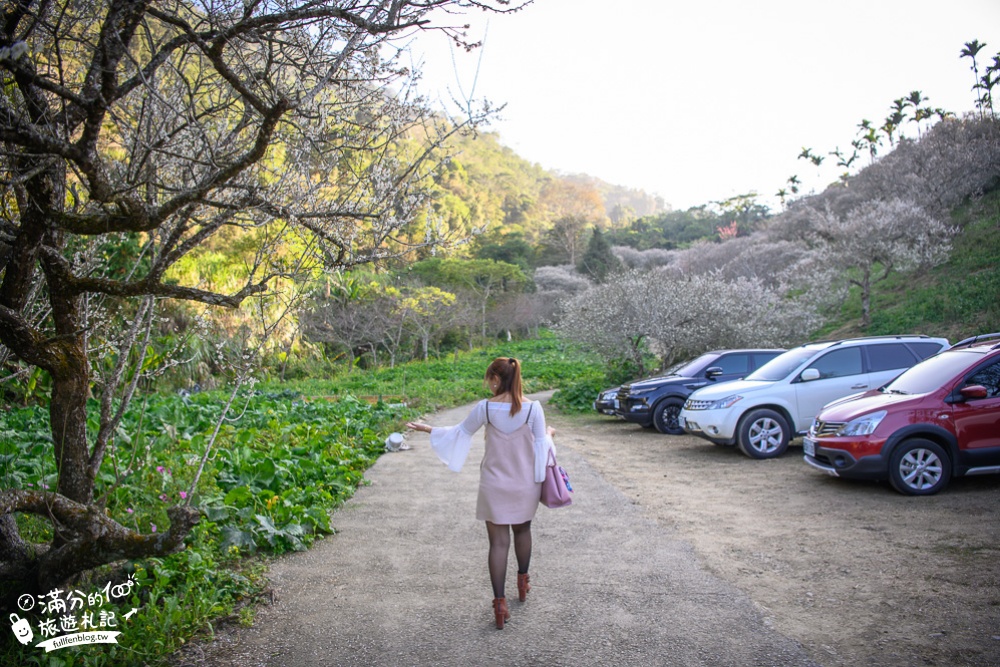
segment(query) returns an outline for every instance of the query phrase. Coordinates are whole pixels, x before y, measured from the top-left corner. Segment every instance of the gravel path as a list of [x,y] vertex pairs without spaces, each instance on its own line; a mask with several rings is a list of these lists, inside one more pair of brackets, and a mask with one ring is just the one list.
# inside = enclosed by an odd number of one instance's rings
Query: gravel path
[[[613,665],[814,665],[800,645],[772,629],[771,623],[743,593],[703,569],[690,546],[670,530],[645,517],[635,504],[595,471],[580,454],[563,448],[559,461],[570,471],[576,492],[573,506],[555,511],[541,507],[533,525],[532,591],[526,603],[517,603],[514,560],[511,553],[508,588],[512,618],[503,631],[494,629],[486,561],[486,530],[474,517],[482,434],[480,430],[466,466],[460,474],[451,473],[433,456],[427,434],[410,433],[410,450],[384,455],[367,473],[370,483],[333,516],[337,534],[317,543],[311,550],[279,560],[270,571],[276,601],[261,610],[252,628],[235,631],[185,655],[180,664],[257,666],[548,665],[602,666]],[[467,406],[435,414],[428,422],[438,425],[456,424],[469,412]]]

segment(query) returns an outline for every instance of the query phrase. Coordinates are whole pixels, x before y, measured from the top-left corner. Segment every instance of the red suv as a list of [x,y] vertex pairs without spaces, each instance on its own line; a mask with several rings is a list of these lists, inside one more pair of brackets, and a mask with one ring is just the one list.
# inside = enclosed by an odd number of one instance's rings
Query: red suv
[[968,339],[917,364],[883,387],[828,404],[818,414],[803,441],[806,463],[833,476],[857,479],[888,479],[896,490],[906,495],[931,495],[944,488],[952,476],[1000,473],[1000,332]]

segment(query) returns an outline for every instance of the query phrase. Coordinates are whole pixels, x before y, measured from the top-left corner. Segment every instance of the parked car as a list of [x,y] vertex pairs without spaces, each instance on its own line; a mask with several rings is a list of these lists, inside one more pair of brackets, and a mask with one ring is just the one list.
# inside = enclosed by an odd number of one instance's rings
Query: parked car
[[680,415],[680,423],[685,431],[721,445],[737,445],[746,456],[758,459],[778,457],[785,452],[792,437],[806,432],[822,407],[834,400],[881,386],[915,364],[949,346],[947,339],[913,335],[872,337],[811,343],[786,352],[740,381],[699,389],[688,398]]
[[593,404],[594,409],[599,413],[612,416],[616,415],[618,404],[617,397],[620,387],[614,387],[600,391]]
[[827,405],[816,418],[803,442],[806,463],[832,476],[859,479],[888,479],[895,490],[908,495],[927,495],[936,493],[947,485],[951,477],[1000,472],[1000,341],[1000,333],[966,339],[951,348],[914,366],[881,388]]
[[684,433],[677,420],[683,403],[693,391],[701,387],[742,378],[784,352],[779,349],[745,349],[741,350],[725,350],[708,352],[691,361],[676,365],[661,376],[635,381],[617,388],[615,397],[616,413],[625,420],[647,428],[654,427],[661,433],[675,435]]

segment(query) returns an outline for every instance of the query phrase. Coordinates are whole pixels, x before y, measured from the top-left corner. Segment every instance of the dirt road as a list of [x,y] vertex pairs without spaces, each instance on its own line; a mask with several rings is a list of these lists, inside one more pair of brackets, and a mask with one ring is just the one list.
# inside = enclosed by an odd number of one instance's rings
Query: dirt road
[[[261,610],[253,628],[222,633],[217,641],[185,651],[174,664],[252,667],[286,665],[821,665],[825,666],[1000,665],[1000,560],[998,512],[1000,478],[959,480],[941,496],[907,499],[880,485],[847,483],[818,475],[804,466],[796,450],[780,460],[757,462],[693,438],[672,438],[599,416],[567,417],[549,412],[549,421],[558,428],[560,461],[570,470],[577,493],[572,508],[540,511],[534,525],[533,590],[526,604],[512,603],[512,620],[502,632],[492,626],[484,528],[473,519],[481,438],[462,473],[451,473],[435,459],[424,434],[409,435],[410,451],[387,454],[367,473],[371,482],[333,517],[338,533],[307,552],[279,560],[271,571],[277,602]],[[436,414],[427,421],[442,425],[460,421],[468,407]]]
[[802,461],[800,443],[795,442],[785,458],[754,462],[731,448],[719,447],[693,437],[670,437],[598,415],[570,419],[553,414],[551,421],[563,431],[561,442],[585,458],[597,473],[627,496],[649,518],[690,544],[705,567],[749,596],[778,631],[802,644],[812,659],[825,666],[1000,666],[1000,476],[957,479],[943,493],[928,498],[904,498],[885,484],[837,480],[812,470]]

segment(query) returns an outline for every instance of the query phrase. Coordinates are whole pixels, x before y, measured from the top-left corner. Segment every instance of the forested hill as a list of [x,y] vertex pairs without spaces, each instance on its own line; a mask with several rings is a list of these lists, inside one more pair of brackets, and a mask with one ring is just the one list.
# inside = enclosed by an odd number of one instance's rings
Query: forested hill
[[482,230],[488,233],[520,234],[532,244],[539,243],[558,220],[572,219],[580,226],[621,227],[638,218],[656,215],[670,210],[669,205],[656,195],[637,189],[608,183],[586,174],[563,174],[547,170],[522,158],[501,143],[501,137],[496,133],[481,132],[453,138],[446,147],[449,157],[436,172],[433,214],[454,235],[468,235]]

